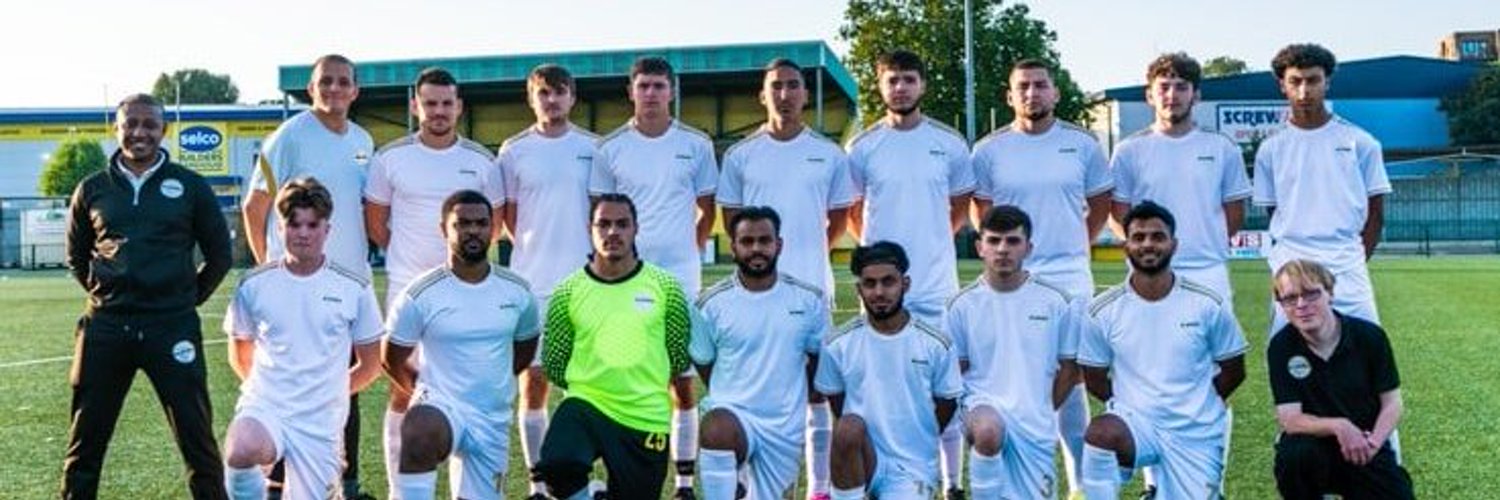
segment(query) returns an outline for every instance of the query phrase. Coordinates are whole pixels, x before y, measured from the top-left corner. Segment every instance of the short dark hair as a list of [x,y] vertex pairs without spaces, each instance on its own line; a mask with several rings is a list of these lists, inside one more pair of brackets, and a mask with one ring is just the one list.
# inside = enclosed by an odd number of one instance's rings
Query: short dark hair
[[597,212],[599,206],[605,203],[617,203],[624,204],[628,207],[632,221],[638,223],[639,220],[636,206],[630,197],[621,193],[608,193],[595,196],[590,208],[590,221],[592,221]]
[[905,274],[909,268],[909,261],[905,251],[900,245],[890,241],[881,240],[867,246],[860,246],[854,249],[850,263],[851,272],[857,276],[868,266],[880,264],[887,264],[894,265],[900,273]]
[[1014,205],[994,205],[984,215],[980,226],[981,230],[986,230],[998,233],[1008,232],[1020,227],[1029,241],[1033,232],[1032,220],[1026,212]]
[[448,214],[458,205],[483,205],[487,212],[492,211],[493,207],[488,198],[478,191],[467,189],[463,189],[455,192],[446,198],[442,204],[441,209],[441,216],[445,221]]
[[748,206],[738,211],[730,219],[727,229],[730,238],[736,237],[739,226],[743,222],[762,220],[770,221],[773,227],[774,233],[778,236],[780,235],[781,219],[778,213],[772,208],[768,206]]
[[1150,200],[1144,200],[1129,209],[1121,224],[1128,235],[1132,222],[1153,219],[1159,219],[1167,226],[1169,235],[1175,236],[1175,217],[1168,209]]
[[340,54],[333,53],[324,55],[315,60],[311,67],[315,71],[319,68],[331,63],[336,63],[348,66],[351,70],[351,79],[358,83],[357,68],[354,62],[350,59]]
[[413,86],[414,88],[418,88],[424,85],[450,86],[457,87],[458,83],[451,73],[440,67],[427,67],[420,72]]
[[1024,58],[1014,63],[1011,68],[1009,73],[1014,73],[1015,71],[1033,69],[1041,69],[1046,71],[1050,78],[1054,69],[1051,64],[1041,59],[1033,58]]
[[325,186],[312,177],[300,177],[291,180],[284,184],[278,192],[275,207],[278,215],[284,220],[290,220],[297,209],[311,209],[317,218],[325,220],[329,219],[333,212],[333,205],[332,196]]
[[642,75],[655,75],[664,76],[671,80],[675,74],[672,65],[664,58],[656,56],[649,56],[639,58],[632,64],[629,75],[630,80],[634,81],[637,76]]
[[1279,80],[1283,78],[1285,71],[1289,68],[1300,68],[1323,67],[1326,76],[1331,77],[1334,73],[1337,62],[1333,53],[1320,45],[1309,43],[1302,43],[1289,45],[1280,50],[1273,59],[1271,64],[1275,77]]
[[783,68],[792,69],[800,74],[803,70],[803,68],[795,62],[788,58],[778,57],[770,61],[763,67],[763,71],[768,73],[775,70]]
[[152,107],[159,116],[164,116],[164,106],[156,98],[149,94],[137,93],[126,97],[119,102],[115,110],[117,114],[126,108],[132,106],[147,106]]
[[1192,84],[1195,89],[1199,87],[1202,77],[1201,65],[1194,59],[1183,52],[1176,52],[1159,55],[1149,66],[1146,74],[1148,87],[1157,78],[1166,78],[1175,77],[1180,78]]
[[924,60],[917,54],[907,50],[895,50],[880,54],[877,58],[875,66],[877,75],[883,71],[914,71],[925,80],[927,75]]
[[537,66],[530,71],[527,80],[528,90],[541,86],[556,88],[566,88],[571,92],[576,90],[574,78],[567,69],[559,65],[548,63]]

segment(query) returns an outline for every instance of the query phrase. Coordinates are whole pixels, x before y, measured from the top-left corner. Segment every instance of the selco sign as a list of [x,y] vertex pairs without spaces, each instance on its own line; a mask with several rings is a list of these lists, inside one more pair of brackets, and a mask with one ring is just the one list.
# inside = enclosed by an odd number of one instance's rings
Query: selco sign
[[197,123],[186,122],[177,124],[175,161],[202,175],[209,176],[221,176],[230,174],[226,128],[226,124],[219,122],[203,122]]
[[1279,104],[1219,104],[1216,109],[1217,130],[1242,145],[1247,145],[1262,139],[1286,120],[1288,109],[1285,103]]

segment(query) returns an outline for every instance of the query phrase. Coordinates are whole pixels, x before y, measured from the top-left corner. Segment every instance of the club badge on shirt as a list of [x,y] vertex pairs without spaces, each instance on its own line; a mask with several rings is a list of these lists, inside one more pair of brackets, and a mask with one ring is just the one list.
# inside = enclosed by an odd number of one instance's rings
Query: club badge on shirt
[[1311,367],[1309,361],[1301,355],[1290,357],[1287,364],[1287,372],[1294,378],[1300,380],[1307,378],[1311,372]]
[[181,197],[185,191],[183,184],[178,180],[174,178],[170,178],[163,180],[160,186],[160,193],[167,198],[174,199]]

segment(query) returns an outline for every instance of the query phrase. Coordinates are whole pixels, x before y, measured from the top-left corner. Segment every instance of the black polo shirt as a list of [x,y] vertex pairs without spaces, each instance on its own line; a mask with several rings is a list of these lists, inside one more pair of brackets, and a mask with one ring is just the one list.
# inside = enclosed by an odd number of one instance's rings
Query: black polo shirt
[[1340,417],[1348,419],[1361,429],[1372,430],[1380,410],[1379,394],[1399,388],[1399,375],[1388,338],[1379,326],[1364,320],[1336,313],[1340,323],[1341,337],[1331,356],[1326,361],[1313,353],[1297,330],[1289,324],[1272,338],[1266,351],[1271,390],[1275,404],[1301,403],[1303,413],[1321,417]]

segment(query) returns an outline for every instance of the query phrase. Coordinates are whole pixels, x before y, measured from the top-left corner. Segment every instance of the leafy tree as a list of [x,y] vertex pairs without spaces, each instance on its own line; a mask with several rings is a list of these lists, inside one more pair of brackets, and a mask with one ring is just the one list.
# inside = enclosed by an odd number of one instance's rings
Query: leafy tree
[[38,187],[42,196],[70,196],[78,184],[89,175],[104,168],[107,161],[103,149],[97,139],[84,137],[72,137],[61,142],[46,163],[39,178]]
[[1229,56],[1219,56],[1207,60],[1203,65],[1203,76],[1209,78],[1238,75],[1246,72],[1248,67],[1245,61]]
[[[959,128],[963,126],[964,101],[963,42],[963,2],[956,0],[850,0],[845,13],[845,23],[840,29],[839,38],[851,44],[845,62],[860,83],[859,94],[860,111],[864,124],[872,123],[884,115],[884,108],[877,89],[874,62],[881,53],[899,49],[909,50],[921,56],[927,66],[926,92],[922,104],[923,113]],[[1010,66],[1023,59],[1040,59],[1057,68],[1053,76],[1061,95],[1056,111],[1060,118],[1076,122],[1087,122],[1089,101],[1060,63],[1061,56],[1054,46],[1058,35],[1042,21],[1029,17],[1029,9],[1024,3],[1004,7],[1001,0],[972,0],[973,13],[976,137],[982,136],[990,130],[988,117],[991,109],[995,111],[997,125],[1002,126],[1012,120],[1014,114],[1005,101]]]
[[238,101],[239,91],[229,76],[211,73],[204,69],[191,68],[178,70],[169,75],[165,73],[160,74],[153,86],[152,95],[166,105],[177,103],[177,92],[180,84],[182,104],[232,104]]
[[1439,108],[1446,113],[1453,143],[1460,146],[1490,144],[1500,144],[1500,121],[1495,118],[1500,115],[1500,66],[1490,66],[1475,76],[1468,89],[1463,92],[1444,99]]

